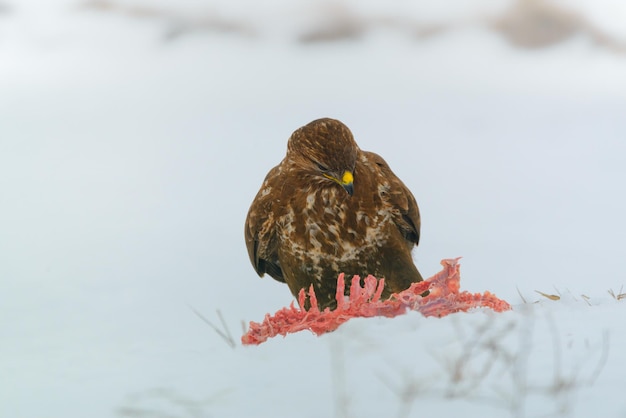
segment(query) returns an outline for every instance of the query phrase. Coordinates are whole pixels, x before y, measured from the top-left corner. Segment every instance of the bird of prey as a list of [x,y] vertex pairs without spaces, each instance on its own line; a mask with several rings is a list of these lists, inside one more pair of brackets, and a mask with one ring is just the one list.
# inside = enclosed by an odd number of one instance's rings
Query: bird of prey
[[311,122],[295,131],[288,140],[287,153],[283,160],[268,173],[249,210],[245,224],[245,240],[251,263],[260,277],[266,273],[278,281],[286,283],[294,296],[313,285],[320,309],[337,307],[335,297],[338,274],[343,272],[348,279],[358,274],[362,278],[368,275],[386,279],[383,298],[406,289],[413,283],[424,280],[412,260],[411,250],[418,244],[420,236],[420,214],[414,197],[381,156],[360,149],[347,126],[335,119],[323,118]]

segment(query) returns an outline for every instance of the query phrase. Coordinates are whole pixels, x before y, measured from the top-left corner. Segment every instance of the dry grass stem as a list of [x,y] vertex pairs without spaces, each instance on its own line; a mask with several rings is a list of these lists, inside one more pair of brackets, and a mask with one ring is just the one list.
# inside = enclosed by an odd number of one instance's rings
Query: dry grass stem
[[210,321],[194,308],[190,305],[189,307],[194,313],[197,316],[204,322],[208,325],[233,349],[236,347],[236,343],[228,327],[220,310],[216,310],[219,319],[222,327],[222,329],[219,328]]
[[553,294],[549,294],[536,290],[534,291],[544,297],[554,301],[557,301],[561,299],[562,298],[558,295]]
[[626,298],[626,293],[623,292],[623,287],[624,286],[620,287],[620,291],[616,294],[613,290],[614,289],[609,289],[608,292],[614,299],[618,301],[623,299]]

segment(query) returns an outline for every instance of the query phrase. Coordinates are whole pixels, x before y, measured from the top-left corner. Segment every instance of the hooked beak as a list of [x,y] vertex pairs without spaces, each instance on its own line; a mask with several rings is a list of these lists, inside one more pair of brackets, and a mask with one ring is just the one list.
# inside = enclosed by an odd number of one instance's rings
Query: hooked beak
[[354,191],[353,182],[353,176],[352,172],[348,171],[345,171],[340,181],[338,181],[350,196],[352,196]]
[[350,196],[352,196],[354,192],[354,190],[353,183],[348,183],[346,184],[342,184],[343,187]]

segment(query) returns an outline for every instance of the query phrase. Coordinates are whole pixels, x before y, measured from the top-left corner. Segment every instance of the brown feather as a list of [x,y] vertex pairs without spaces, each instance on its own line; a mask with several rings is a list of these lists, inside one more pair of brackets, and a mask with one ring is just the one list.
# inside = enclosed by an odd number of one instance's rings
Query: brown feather
[[[280,164],[269,172],[251,206],[245,223],[245,239],[251,263],[260,277],[266,273],[275,279],[287,283],[294,297],[302,289],[313,285],[321,307],[334,307],[337,275],[343,271],[348,277],[355,275],[364,277],[369,274],[386,279],[384,296],[407,289],[411,283],[421,281],[422,277],[412,261],[411,250],[419,243],[420,221],[419,209],[413,195],[379,155],[359,149],[349,129],[340,121],[326,118],[314,121],[295,131],[289,139],[287,154]],[[352,197],[339,182],[330,178],[341,179],[345,171],[352,172],[354,179]]]

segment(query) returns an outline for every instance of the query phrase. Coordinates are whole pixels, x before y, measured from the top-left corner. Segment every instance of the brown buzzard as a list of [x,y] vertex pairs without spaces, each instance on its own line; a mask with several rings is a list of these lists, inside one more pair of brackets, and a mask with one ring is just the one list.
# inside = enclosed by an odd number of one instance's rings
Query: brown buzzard
[[245,227],[245,239],[250,259],[257,273],[262,276],[266,273],[278,281],[286,283],[295,297],[301,289],[313,285],[321,309],[336,306],[335,294],[338,274],[344,272],[347,277],[373,275],[378,278],[385,278],[384,298],[406,289],[413,283],[423,280],[411,257],[411,251],[419,242],[420,216],[414,196],[379,155],[359,149],[349,128],[337,120],[325,118],[316,120],[295,131],[289,139],[286,157],[268,173],[248,212]]

